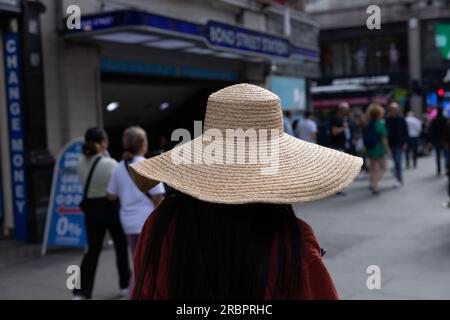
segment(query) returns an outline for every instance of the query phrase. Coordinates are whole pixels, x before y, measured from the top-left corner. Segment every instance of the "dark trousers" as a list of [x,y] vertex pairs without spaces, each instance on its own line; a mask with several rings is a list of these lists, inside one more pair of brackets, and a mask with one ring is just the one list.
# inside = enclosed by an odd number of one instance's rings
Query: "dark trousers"
[[437,174],[441,174],[441,156],[443,156],[444,160],[444,167],[446,168],[448,165],[448,155],[443,143],[434,143],[434,147],[436,155],[436,162],[437,170]]
[[403,182],[402,169],[402,155],[403,151],[401,145],[390,145],[393,159],[395,166],[395,174],[396,178],[399,182]]
[[412,156],[413,166],[415,169],[417,166],[418,150],[419,142],[419,138],[417,137],[410,137],[408,141],[408,149],[406,153],[406,165],[408,169],[410,166],[410,159]]
[[88,202],[85,214],[85,224],[88,247],[82,261],[80,270],[81,274],[81,289],[74,290],[74,294],[78,294],[90,299],[92,294],[96,270],[99,256],[101,252],[106,231],[108,230],[114,242],[116,257],[116,263],[119,273],[119,284],[121,289],[127,288],[129,284],[131,272],[130,271],[127,241],[126,237],[123,231],[119,217],[119,210],[118,205],[104,198],[97,199],[88,199]]

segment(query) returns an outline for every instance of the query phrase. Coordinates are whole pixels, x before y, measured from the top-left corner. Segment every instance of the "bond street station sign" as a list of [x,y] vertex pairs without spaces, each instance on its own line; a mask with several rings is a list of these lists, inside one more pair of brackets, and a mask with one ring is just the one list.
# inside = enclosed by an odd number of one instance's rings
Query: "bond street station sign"
[[15,12],[17,13],[21,11],[21,1],[19,0],[0,0],[0,11],[4,11]]
[[170,37],[180,38],[185,41],[192,41],[192,45],[201,45],[222,51],[229,51],[247,56],[259,56],[275,58],[287,58],[294,57],[317,62],[319,58],[319,50],[298,46],[292,43],[286,38],[215,21],[209,21],[205,25],[164,16],[132,10],[124,10],[81,17],[81,29],[65,29],[65,35],[69,38],[84,38],[99,39],[107,37],[111,41],[115,40],[124,42],[128,39],[123,39],[123,33],[131,37],[146,39],[142,36],[146,33],[159,36],[149,44],[147,40],[133,41],[133,44],[149,45],[158,45],[157,41],[163,41]]

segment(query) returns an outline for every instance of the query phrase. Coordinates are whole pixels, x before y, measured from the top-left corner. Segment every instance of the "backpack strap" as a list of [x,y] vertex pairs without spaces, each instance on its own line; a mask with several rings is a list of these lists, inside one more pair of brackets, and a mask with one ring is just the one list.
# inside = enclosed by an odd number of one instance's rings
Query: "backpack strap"
[[[125,160],[124,161],[124,165],[130,177],[134,184],[134,180],[132,176],[131,177],[131,173],[129,167],[129,162]],[[152,198],[151,197],[147,192],[142,192],[147,198],[153,202]]]
[[94,162],[92,165],[87,178],[84,190],[84,199],[86,199],[87,198],[90,184],[93,174],[94,170],[99,162],[101,160],[102,156],[99,156]]

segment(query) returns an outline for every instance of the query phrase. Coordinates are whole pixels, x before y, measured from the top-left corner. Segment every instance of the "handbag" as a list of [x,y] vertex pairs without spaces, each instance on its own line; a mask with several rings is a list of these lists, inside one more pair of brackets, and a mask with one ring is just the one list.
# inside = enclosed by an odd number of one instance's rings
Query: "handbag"
[[84,212],[86,213],[86,211],[88,208],[88,201],[87,197],[90,183],[92,178],[93,173],[95,168],[101,159],[103,157],[101,156],[99,157],[98,157],[92,165],[88,175],[84,189],[84,193],[83,198],[79,205],[80,209]]

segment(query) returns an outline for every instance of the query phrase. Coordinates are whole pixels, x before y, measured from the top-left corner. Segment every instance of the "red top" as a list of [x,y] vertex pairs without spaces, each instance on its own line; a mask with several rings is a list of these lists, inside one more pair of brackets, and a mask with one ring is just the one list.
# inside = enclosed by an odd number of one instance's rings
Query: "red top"
[[[320,247],[311,227],[304,221],[297,219],[303,240],[304,247],[302,251],[302,287],[298,295],[299,299],[306,300],[338,300],[338,295],[329,273],[323,263],[321,256]],[[168,236],[164,238],[161,250],[156,289],[156,299],[167,299],[169,295],[168,276],[168,258],[169,250],[171,235],[175,231],[173,222],[169,228]],[[135,272],[136,277],[140,274],[140,270],[151,228],[155,217],[158,213],[157,208],[147,220],[143,228],[136,248],[134,260]],[[147,272],[144,277],[144,283],[141,290],[141,299],[150,299],[150,272]],[[275,284],[275,272],[270,272],[269,275],[267,293],[270,293]],[[273,256],[275,261],[277,256],[276,251]]]

